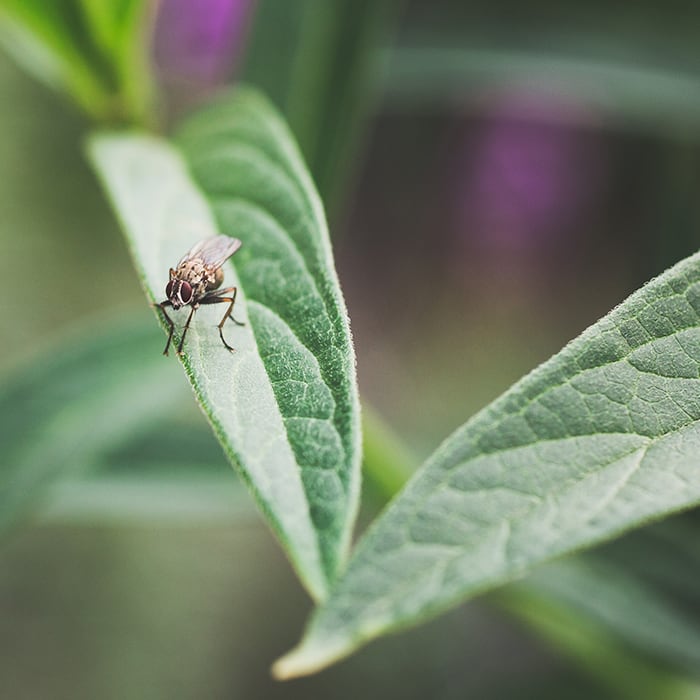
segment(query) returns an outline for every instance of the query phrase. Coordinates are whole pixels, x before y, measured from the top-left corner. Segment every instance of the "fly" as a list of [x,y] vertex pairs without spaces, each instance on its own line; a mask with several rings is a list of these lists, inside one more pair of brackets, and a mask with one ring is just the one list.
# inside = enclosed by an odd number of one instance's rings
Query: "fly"
[[228,303],[228,307],[217,327],[223,345],[230,351],[235,350],[224,340],[223,327],[228,318],[238,325],[244,325],[232,316],[237,290],[236,286],[220,289],[224,275],[222,266],[241,246],[240,240],[224,235],[219,235],[201,241],[191,248],[179,262],[176,268],[170,268],[168,281],[165,292],[167,299],[154,305],[161,310],[165,319],[169,326],[169,335],[163,354],[167,355],[173,336],[175,325],[165,309],[171,306],[175,311],[184,306],[191,306],[178,346],[177,353],[181,355],[185,337],[195,312],[200,305]]

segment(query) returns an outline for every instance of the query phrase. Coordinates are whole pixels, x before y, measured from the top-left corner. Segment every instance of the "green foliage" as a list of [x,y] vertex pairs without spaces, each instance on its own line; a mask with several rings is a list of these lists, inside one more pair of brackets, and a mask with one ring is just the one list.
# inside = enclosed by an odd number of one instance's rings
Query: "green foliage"
[[86,335],[47,357],[42,357],[5,381],[0,392],[0,440],[3,456],[3,477],[0,489],[0,527],[8,527],[40,500],[55,481],[78,474],[95,465],[102,456],[138,437],[171,412],[176,399],[182,399],[182,384],[169,366],[155,353],[153,329],[143,325],[120,328],[113,332],[102,332],[98,323],[90,337]]
[[161,300],[168,270],[196,241],[219,231],[246,241],[235,259],[236,276],[230,275],[242,293],[237,309],[249,325],[226,330],[237,352],[226,352],[212,326],[222,312],[209,306],[199,312],[185,346],[184,365],[197,395],[229,457],[238,466],[312,594],[321,598],[345,558],[357,507],[359,487],[359,426],[354,363],[345,309],[336,279],[322,207],[289,133],[268,104],[254,92],[241,89],[194,117],[179,133],[180,152],[161,140],[143,135],[102,134],[91,140],[91,155],[121,220],[146,289],[152,300]]
[[153,85],[145,40],[151,3],[144,0],[59,0],[55,2],[44,0],[0,0],[0,39],[18,63],[52,88],[65,92],[91,116],[104,121],[125,121],[136,123],[153,121]]
[[345,655],[369,639],[430,616],[473,595],[516,578],[538,563],[595,543],[650,520],[696,504],[700,499],[700,381],[700,255],[693,256],[653,281],[468,422],[445,441],[366,535],[327,603],[315,613],[302,645],[277,665],[281,676],[311,671]]
[[209,201],[220,232],[243,237],[247,244],[236,259],[242,286],[248,299],[249,315],[267,374],[272,378],[274,391],[311,505],[311,517],[320,539],[322,561],[332,579],[345,556],[357,505],[360,457],[357,392],[354,362],[346,311],[335,272],[323,207],[289,131],[260,94],[240,88],[230,97],[224,97],[191,118],[179,132],[177,141],[183,151],[197,183]]
[[311,0],[281,3],[276,0],[258,0],[251,41],[246,53],[243,75],[245,80],[264,90],[280,108],[297,140],[318,189],[332,217],[339,196],[350,177],[353,159],[362,131],[362,126],[376,89],[381,37],[397,14],[398,0],[327,0],[322,3]]
[[[690,619],[665,601],[652,587],[645,585],[618,565],[587,555],[551,563],[537,569],[525,580],[507,588],[507,597],[540,599],[547,605],[558,604],[566,607],[592,623],[597,623],[609,630],[615,630],[618,637],[641,652],[686,670],[696,672],[700,667],[700,629],[692,624]],[[649,555],[654,556],[655,548],[649,548]]]
[[[439,448],[363,539],[344,574],[359,492],[359,415],[352,345],[319,197],[287,127],[259,94],[241,88],[195,114],[169,142],[144,133],[100,133],[91,140],[90,154],[117,212],[149,299],[161,300],[168,270],[196,240],[221,231],[245,243],[225,273],[241,290],[237,311],[248,325],[225,329],[237,352],[230,356],[214,331],[221,309],[200,309],[186,344],[183,364],[196,394],[230,460],[236,465],[311,594],[325,603],[316,611],[301,646],[276,665],[280,677],[308,673],[354,651],[369,639],[424,620],[476,594],[511,582],[536,566],[699,502],[700,257],[690,258],[642,290],[458,430]],[[7,381],[0,395],[0,441],[7,464],[0,489],[0,526],[10,526],[58,480],[101,468],[108,477],[73,483],[61,507],[84,513],[114,506],[129,514],[159,511],[164,484],[150,491],[141,470],[160,470],[171,478],[195,467],[217,474],[218,460],[200,429],[172,431],[168,422],[188,400],[174,362],[160,358],[152,331],[126,326],[119,334],[99,334],[39,362]],[[583,664],[622,698],[697,698],[697,686],[678,679],[676,671],[694,673],[700,663],[698,627],[667,603],[662,591],[618,567],[584,559],[548,564],[499,594],[501,604]],[[323,6],[304,0],[301,13],[288,3],[261,3],[261,14],[280,35],[253,44],[248,72],[272,87],[324,196],[332,195],[346,166],[368,90],[370,50],[394,3],[338,0]],[[144,0],[0,0],[0,38],[17,61],[102,123],[155,124],[152,78],[145,41],[152,4]],[[558,50],[548,57],[522,47],[433,47],[430,25],[423,39],[392,54],[386,93],[400,99],[446,101],[496,75],[563,77],[595,101],[645,122],[675,124],[694,133],[693,112],[699,111],[691,77]],[[406,477],[404,447],[369,413],[363,454],[375,495],[389,500]],[[125,463],[142,479],[130,481],[115,502],[114,488]],[[168,490],[168,506],[190,513],[194,502]],[[644,554],[660,562],[666,553],[660,544]],[[211,482],[199,494],[211,509]],[[696,534],[693,529],[675,538],[687,542]]]
[[524,583],[507,587],[500,598],[505,610],[537,632],[561,653],[566,653],[606,687],[614,690],[614,697],[632,700],[693,700],[700,697],[700,685],[689,677],[698,666],[682,670],[680,674],[674,669],[693,656],[698,634],[678,613],[645,590],[637,581],[612,567],[591,566],[581,561],[569,561],[545,565]]

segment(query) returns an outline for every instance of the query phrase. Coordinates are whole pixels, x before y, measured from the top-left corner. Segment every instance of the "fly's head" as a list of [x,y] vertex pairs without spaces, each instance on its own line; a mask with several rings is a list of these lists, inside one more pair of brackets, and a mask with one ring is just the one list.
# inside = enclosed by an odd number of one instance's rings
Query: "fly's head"
[[190,283],[177,277],[174,270],[170,268],[170,279],[166,286],[166,297],[171,303],[173,308],[176,310],[192,302],[193,296],[193,290]]

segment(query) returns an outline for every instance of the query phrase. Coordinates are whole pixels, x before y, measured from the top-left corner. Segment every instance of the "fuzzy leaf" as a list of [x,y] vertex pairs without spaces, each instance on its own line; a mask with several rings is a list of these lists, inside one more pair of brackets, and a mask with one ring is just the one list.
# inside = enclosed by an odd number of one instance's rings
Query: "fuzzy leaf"
[[346,655],[370,639],[434,615],[474,595],[517,578],[539,563],[609,538],[645,522],[700,502],[700,255],[692,256],[647,285],[464,425],[438,449],[366,535],[326,604],[317,611],[300,646],[276,665],[280,677],[308,673]]
[[91,155],[121,220],[147,293],[152,300],[162,300],[169,268],[198,240],[220,232],[243,240],[243,246],[226,268],[226,286],[234,284],[240,289],[236,315],[248,322],[244,328],[229,323],[225,333],[237,351],[231,355],[222,345],[214,326],[224,311],[216,306],[200,308],[186,341],[183,363],[199,400],[232,462],[237,465],[310,591],[320,599],[346,555],[358,502],[359,480],[359,422],[353,354],[345,309],[334,269],[323,209],[289,132],[267,102],[250,90],[240,89],[193,117],[180,134],[180,150],[155,137],[135,134],[101,134],[91,141]]

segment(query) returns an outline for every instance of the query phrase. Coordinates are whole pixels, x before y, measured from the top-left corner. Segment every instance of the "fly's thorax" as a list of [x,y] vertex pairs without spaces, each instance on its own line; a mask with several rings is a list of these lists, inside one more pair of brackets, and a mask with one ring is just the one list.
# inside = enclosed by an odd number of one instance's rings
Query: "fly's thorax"
[[219,268],[213,269],[205,264],[200,260],[195,258],[183,262],[178,266],[175,273],[177,278],[188,282],[191,286],[193,290],[195,300],[204,295],[206,292],[219,286],[223,277],[223,273]]

